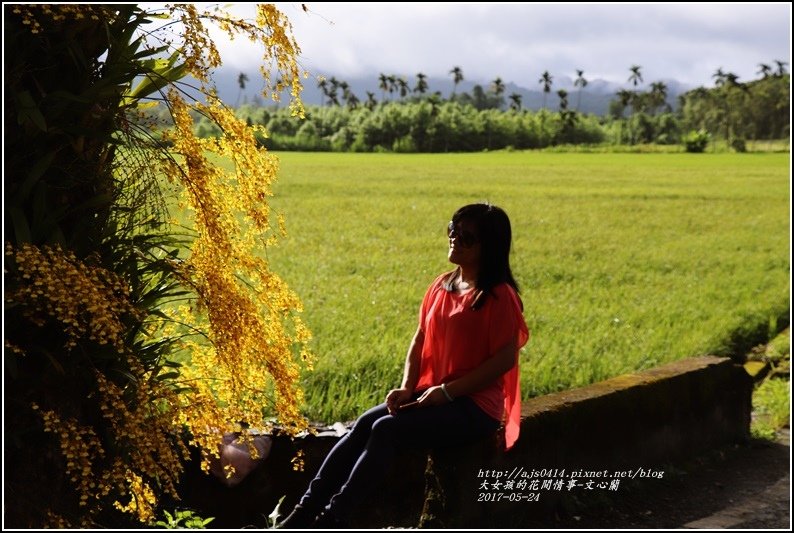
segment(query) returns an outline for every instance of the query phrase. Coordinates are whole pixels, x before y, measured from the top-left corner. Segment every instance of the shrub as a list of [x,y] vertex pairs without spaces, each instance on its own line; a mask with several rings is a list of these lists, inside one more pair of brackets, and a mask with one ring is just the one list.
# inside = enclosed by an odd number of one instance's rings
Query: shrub
[[740,138],[736,138],[731,141],[731,147],[735,152],[744,153],[747,151],[745,139]]
[[696,131],[692,130],[684,136],[683,141],[686,151],[692,153],[700,153],[704,152],[710,140],[710,134],[706,131],[702,129]]

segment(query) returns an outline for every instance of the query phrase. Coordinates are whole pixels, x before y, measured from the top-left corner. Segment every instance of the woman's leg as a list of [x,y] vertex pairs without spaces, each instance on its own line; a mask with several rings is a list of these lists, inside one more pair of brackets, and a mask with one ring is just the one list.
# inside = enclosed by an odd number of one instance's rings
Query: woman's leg
[[364,449],[355,462],[347,480],[341,488],[331,499],[326,509],[332,515],[345,521],[356,501],[364,496],[376,482],[383,479],[393,459],[396,449],[419,449],[464,444],[488,435],[498,429],[499,423],[481,411],[469,397],[461,397],[450,403],[431,407],[411,409],[378,418],[373,423]]
[[389,415],[385,403],[374,407],[363,414],[355,423],[352,429],[334,446],[325,459],[320,469],[310,484],[308,489],[300,501],[300,505],[317,513],[328,504],[332,495],[339,491],[368,442],[373,425],[381,418]]

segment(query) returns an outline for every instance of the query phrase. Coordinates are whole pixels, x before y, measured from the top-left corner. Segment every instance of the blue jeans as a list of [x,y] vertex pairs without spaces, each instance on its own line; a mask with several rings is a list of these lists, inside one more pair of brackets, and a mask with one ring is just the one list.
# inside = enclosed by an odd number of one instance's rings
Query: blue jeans
[[[327,457],[300,502],[302,506],[319,512],[324,507],[334,515],[344,520],[349,515],[352,506],[366,494],[377,481],[384,479],[397,449],[419,449],[461,445],[483,438],[497,430],[500,423],[481,410],[470,397],[460,397],[449,403],[436,406],[409,409],[390,415],[384,403],[370,409],[357,420],[351,430],[336,444]],[[414,400],[420,395],[415,393]]]

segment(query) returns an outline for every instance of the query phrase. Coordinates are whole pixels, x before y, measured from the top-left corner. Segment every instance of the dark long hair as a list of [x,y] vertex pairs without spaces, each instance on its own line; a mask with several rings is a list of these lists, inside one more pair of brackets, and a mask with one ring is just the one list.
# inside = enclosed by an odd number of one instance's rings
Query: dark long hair
[[[464,205],[453,214],[452,221],[453,225],[457,225],[461,220],[472,226],[477,238],[481,245],[480,266],[476,283],[476,291],[472,309],[478,309],[482,306],[494,287],[502,283],[508,283],[518,294],[519,288],[513,276],[509,263],[512,235],[510,220],[504,210],[496,206],[485,203]],[[445,288],[450,291],[458,273],[457,269],[448,276],[445,282]]]

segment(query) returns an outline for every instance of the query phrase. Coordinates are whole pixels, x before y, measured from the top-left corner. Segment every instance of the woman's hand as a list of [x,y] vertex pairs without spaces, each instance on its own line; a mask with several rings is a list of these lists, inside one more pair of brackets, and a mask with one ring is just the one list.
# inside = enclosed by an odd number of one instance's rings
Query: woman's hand
[[418,407],[426,407],[436,405],[441,405],[449,402],[449,400],[442,390],[441,386],[434,386],[427,389],[418,399]]
[[386,403],[389,414],[394,415],[402,404],[409,402],[412,399],[413,391],[406,388],[397,388],[399,389],[394,389],[389,392],[386,397]]

